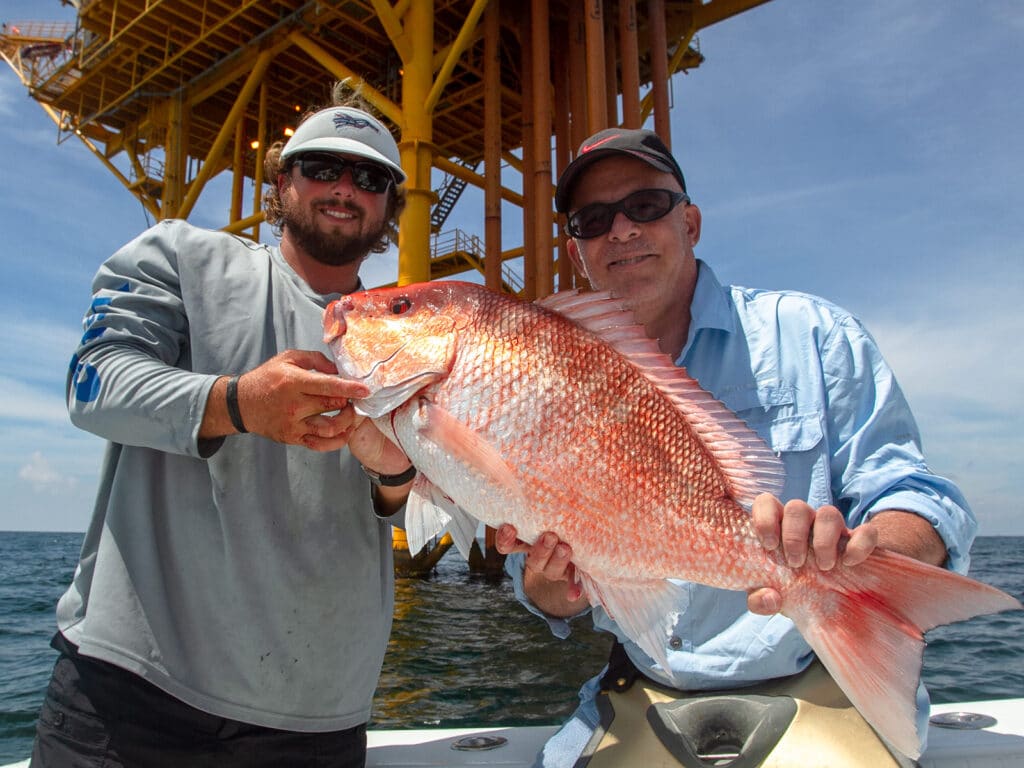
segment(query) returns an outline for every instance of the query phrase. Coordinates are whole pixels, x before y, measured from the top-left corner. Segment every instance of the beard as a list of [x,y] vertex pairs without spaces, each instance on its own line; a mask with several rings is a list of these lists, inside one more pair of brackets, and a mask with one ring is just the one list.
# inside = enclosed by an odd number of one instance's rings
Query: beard
[[[382,239],[386,230],[386,223],[382,221],[371,229],[356,235],[346,234],[336,230],[325,231],[315,225],[313,210],[318,203],[314,202],[309,208],[301,208],[293,200],[283,200],[282,225],[296,246],[316,261],[327,266],[342,266],[362,261]],[[359,216],[361,221],[365,221],[366,211],[349,201],[344,208]],[[332,200],[331,205],[338,204]]]

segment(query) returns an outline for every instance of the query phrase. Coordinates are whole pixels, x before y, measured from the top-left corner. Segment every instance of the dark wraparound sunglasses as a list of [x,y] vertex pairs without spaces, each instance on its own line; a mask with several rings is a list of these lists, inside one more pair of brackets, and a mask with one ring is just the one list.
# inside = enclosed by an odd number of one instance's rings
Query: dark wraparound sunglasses
[[566,229],[569,235],[576,238],[589,239],[603,235],[611,229],[617,213],[622,212],[631,220],[638,223],[646,223],[662,218],[681,202],[691,203],[686,194],[665,189],[644,189],[632,193],[619,201],[608,203],[595,203],[585,206],[568,217]]
[[339,180],[347,169],[351,170],[353,184],[359,189],[373,193],[383,193],[394,180],[390,172],[380,164],[369,161],[354,161],[334,155],[309,154],[299,156],[294,162],[304,177],[312,180],[331,183]]

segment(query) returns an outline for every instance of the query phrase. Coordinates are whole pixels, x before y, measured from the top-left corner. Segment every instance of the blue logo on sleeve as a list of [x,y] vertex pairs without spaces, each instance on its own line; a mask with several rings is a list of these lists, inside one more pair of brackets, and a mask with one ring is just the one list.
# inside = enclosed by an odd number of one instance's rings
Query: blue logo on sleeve
[[101,336],[107,328],[99,323],[106,317],[106,313],[97,313],[86,316],[83,320],[83,325],[85,330],[80,343],[84,345],[91,340]]
[[[101,380],[97,369],[93,365],[86,363],[81,363],[77,351],[71,358],[69,368],[74,372],[71,387],[77,400],[81,402],[90,402],[97,399],[101,385]],[[83,345],[102,336],[106,329],[103,322],[107,315],[103,310],[111,304],[111,297],[95,297],[90,305],[89,311],[83,319],[84,332],[80,344]],[[115,290],[121,292],[130,292],[130,283],[126,281]]]
[[93,365],[86,363],[77,364],[72,386],[76,399],[81,402],[91,402],[96,399],[99,393],[101,382],[97,369]]

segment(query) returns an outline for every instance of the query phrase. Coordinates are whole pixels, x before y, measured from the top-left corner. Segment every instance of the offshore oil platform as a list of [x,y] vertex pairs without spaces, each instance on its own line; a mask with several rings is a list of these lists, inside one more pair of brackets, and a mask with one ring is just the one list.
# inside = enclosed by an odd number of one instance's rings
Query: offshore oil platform
[[[270,145],[289,136],[306,109],[327,103],[334,81],[349,83],[394,129],[407,175],[408,203],[399,225],[397,283],[406,284],[477,270],[488,287],[533,299],[577,283],[552,207],[553,183],[585,136],[611,125],[638,127],[649,123],[670,144],[670,77],[703,64],[697,33],[769,0],[263,0],[58,0],[76,11],[74,23],[2,19],[0,53],[57,128],[57,141],[80,140],[154,219],[188,218],[213,178],[230,177],[230,211],[222,229],[260,239],[263,155]],[[446,221],[468,185],[482,191],[482,236],[445,228]],[[401,574],[429,571],[451,543],[443,539],[425,552],[409,554],[396,534],[396,566]],[[484,549],[470,566],[486,573],[502,567],[488,531]]]

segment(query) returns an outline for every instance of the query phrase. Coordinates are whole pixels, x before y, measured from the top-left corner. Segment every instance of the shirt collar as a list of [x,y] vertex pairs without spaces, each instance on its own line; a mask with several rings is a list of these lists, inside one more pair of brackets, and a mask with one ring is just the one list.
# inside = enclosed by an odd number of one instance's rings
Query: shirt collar
[[676,363],[680,363],[686,356],[698,332],[703,329],[720,330],[731,334],[735,329],[735,320],[731,305],[723,288],[710,266],[698,258],[698,275],[690,310],[691,318],[687,341]]

